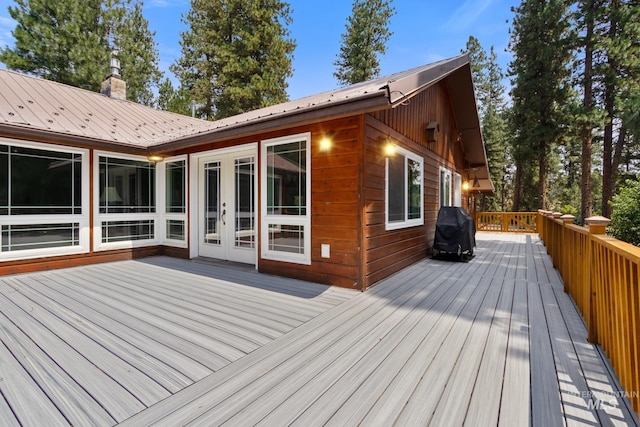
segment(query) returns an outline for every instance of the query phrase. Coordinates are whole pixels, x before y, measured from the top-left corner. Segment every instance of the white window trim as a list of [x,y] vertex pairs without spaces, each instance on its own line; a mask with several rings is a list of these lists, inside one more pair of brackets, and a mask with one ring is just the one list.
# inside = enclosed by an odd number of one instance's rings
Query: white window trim
[[[188,155],[169,157],[156,164],[156,211],[160,212],[158,223],[160,224],[160,229],[155,229],[157,238],[165,245],[175,247],[187,248],[189,240],[188,229],[188,199],[189,166]],[[166,164],[179,161],[185,161],[185,184],[183,189],[185,197],[185,213],[170,213],[166,211]],[[185,233],[184,240],[168,239],[166,232],[167,220],[172,220],[183,221],[185,225]]]
[[0,252],[0,261],[69,255],[88,253],[90,236],[89,229],[89,179],[90,175],[89,162],[89,150],[56,145],[22,141],[4,138],[0,138],[0,144],[42,150],[63,152],[81,155],[82,169],[81,207],[83,214],[41,215],[28,215],[0,216],[0,220],[3,225],[18,225],[68,223],[79,223],[79,245],[53,248],[33,249],[10,252]]
[[[156,164],[155,194],[155,202],[156,212],[148,213],[110,213],[106,214],[100,213],[100,208],[99,197],[100,193],[99,162],[100,157],[106,157],[129,160],[149,162],[148,158],[144,156],[131,155],[97,150],[94,153],[94,192],[93,196],[94,218],[93,234],[94,252],[119,249],[127,249],[141,247],[154,246],[164,243],[160,237],[165,225],[161,220],[159,212],[164,212],[164,208],[159,203],[160,195],[164,192],[164,187],[160,187],[159,171],[158,164]],[[111,221],[139,221],[141,220],[153,220],[154,224],[154,239],[142,240],[136,240],[102,243],[102,222]],[[163,201],[165,200],[164,194],[161,195]]]
[[[264,259],[310,265],[311,261],[311,151],[311,132],[265,140],[261,141],[260,184],[261,182],[261,213],[260,217],[261,241],[261,257]],[[302,141],[306,141],[306,215],[302,216],[280,215],[267,215],[267,170],[268,166],[267,155],[267,148],[272,146]],[[284,225],[303,226],[304,239],[303,246],[304,250],[304,254],[297,254],[270,250],[268,245],[269,239],[268,223],[275,223]]]
[[403,155],[405,159],[404,171],[406,180],[407,162],[408,160],[412,160],[420,164],[420,180],[421,184],[420,199],[420,217],[413,219],[407,219],[409,204],[409,192],[407,187],[405,194],[405,221],[389,222],[389,215],[388,203],[389,197],[389,158],[385,158],[385,230],[387,231],[424,225],[424,159],[418,155],[401,147],[396,147],[395,152]]

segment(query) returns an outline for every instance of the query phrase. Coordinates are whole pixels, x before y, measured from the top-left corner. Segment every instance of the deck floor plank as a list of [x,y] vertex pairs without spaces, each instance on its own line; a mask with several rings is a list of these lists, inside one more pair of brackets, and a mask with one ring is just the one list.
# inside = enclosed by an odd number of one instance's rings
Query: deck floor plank
[[[0,424],[49,425],[141,426],[154,425],[302,425],[306,426],[469,425],[639,425],[606,361],[596,347],[586,342],[586,329],[537,235],[478,233],[476,256],[468,264],[428,258],[404,269],[362,293],[261,274],[245,265],[199,259],[192,261],[161,257],[0,278]],[[593,410],[594,399],[603,399],[607,404]],[[24,388],[6,392],[8,385]]]

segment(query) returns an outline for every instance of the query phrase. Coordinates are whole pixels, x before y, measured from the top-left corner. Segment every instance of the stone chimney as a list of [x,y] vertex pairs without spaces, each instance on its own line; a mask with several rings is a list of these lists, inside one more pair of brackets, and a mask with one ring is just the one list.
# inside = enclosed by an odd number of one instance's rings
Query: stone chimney
[[120,78],[120,62],[115,56],[118,52],[114,52],[110,60],[111,74],[101,85],[101,93],[112,98],[122,100],[126,100],[126,82]]

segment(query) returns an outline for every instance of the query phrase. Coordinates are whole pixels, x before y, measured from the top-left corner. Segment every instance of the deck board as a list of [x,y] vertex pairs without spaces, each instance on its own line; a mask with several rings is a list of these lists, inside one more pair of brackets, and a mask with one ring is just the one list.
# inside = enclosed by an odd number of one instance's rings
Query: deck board
[[[191,261],[161,257],[0,278],[0,425],[155,425],[370,425],[637,425],[637,420],[599,349],[586,341],[586,329],[537,236],[479,233],[476,257],[467,264],[427,258],[397,273],[363,293],[261,274],[246,266],[202,259]],[[595,398],[608,402],[594,410]]]

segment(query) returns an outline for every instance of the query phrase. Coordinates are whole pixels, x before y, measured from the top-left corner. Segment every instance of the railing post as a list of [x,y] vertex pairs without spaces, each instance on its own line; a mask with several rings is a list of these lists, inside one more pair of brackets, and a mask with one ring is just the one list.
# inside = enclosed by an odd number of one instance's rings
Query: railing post
[[597,268],[594,252],[594,241],[591,235],[602,235],[606,234],[606,228],[611,220],[601,216],[595,216],[584,219],[589,228],[589,242],[587,250],[587,258],[589,267],[585,280],[586,284],[589,288],[589,295],[590,295],[588,308],[589,312],[585,319],[588,324],[588,341],[595,344],[598,344],[597,318],[598,314],[596,310],[598,294],[594,283],[596,271],[593,271]]

